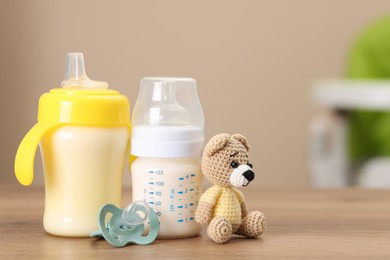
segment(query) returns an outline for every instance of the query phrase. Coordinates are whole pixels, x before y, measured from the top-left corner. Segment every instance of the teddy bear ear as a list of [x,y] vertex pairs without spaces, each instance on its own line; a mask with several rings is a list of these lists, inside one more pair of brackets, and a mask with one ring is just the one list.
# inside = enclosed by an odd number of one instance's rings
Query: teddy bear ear
[[223,134],[219,134],[212,137],[206,145],[204,149],[203,155],[209,157],[211,156],[220,150],[224,148],[227,144],[231,136],[230,135],[226,133],[221,133]]
[[250,148],[247,140],[246,137],[240,134],[234,134],[233,133],[232,138],[240,142],[245,147],[248,152],[249,152],[249,150]]

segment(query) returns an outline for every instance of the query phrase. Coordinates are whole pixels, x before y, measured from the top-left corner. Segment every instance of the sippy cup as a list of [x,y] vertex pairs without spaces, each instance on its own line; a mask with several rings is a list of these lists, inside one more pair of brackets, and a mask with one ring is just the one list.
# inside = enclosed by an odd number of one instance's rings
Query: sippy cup
[[121,188],[123,172],[128,145],[130,128],[129,119],[129,102],[127,98],[116,91],[107,89],[107,83],[90,80],[85,73],[83,53],[68,53],[66,67],[65,79],[62,83],[62,88],[53,89],[49,92],[42,95],[39,102],[38,121],[23,139],[18,149],[15,160],[15,174],[20,183],[27,186],[31,184],[33,180],[34,159],[36,150],[39,143],[43,161],[45,177],[45,207],[43,223],[46,231],[51,234],[60,236],[83,237],[88,237],[90,232],[98,228],[96,219],[102,205],[109,203],[121,206]]
[[177,238],[190,237],[199,234],[201,227],[194,219],[195,213],[199,198],[202,192],[202,176],[200,168],[200,160],[204,143],[204,117],[197,93],[196,80],[188,78],[144,78],[141,83],[140,92],[132,116],[131,154],[137,157],[131,166],[133,201],[145,200],[156,213],[160,222],[160,227],[158,238]]

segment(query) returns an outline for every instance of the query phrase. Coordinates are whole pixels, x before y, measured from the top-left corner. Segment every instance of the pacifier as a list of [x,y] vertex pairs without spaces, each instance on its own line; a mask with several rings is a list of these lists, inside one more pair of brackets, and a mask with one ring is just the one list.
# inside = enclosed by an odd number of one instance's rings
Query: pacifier
[[[145,201],[136,201],[130,204],[129,204],[127,208],[121,209],[112,204],[107,204],[102,207],[99,213],[98,220],[99,230],[95,231],[90,234],[90,237],[105,238],[108,243],[115,247],[122,247],[130,243],[141,245],[146,245],[152,243],[157,237],[159,229],[159,221],[156,214],[153,209],[151,209]],[[150,227],[147,235],[144,235],[146,228],[150,223]],[[112,216],[106,221],[108,213]]]

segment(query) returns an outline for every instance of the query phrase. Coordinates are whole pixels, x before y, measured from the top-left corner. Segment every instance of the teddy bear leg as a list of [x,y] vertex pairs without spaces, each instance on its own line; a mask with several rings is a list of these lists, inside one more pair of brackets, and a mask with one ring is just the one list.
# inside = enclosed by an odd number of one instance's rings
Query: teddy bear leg
[[207,230],[208,236],[214,241],[218,243],[224,243],[228,241],[232,235],[233,232],[231,223],[222,217],[218,216],[217,216],[210,222]]
[[250,238],[255,238],[261,236],[265,229],[266,224],[266,220],[264,214],[258,211],[254,211],[247,214],[247,216],[242,220],[242,224],[236,233],[237,235],[241,235]]

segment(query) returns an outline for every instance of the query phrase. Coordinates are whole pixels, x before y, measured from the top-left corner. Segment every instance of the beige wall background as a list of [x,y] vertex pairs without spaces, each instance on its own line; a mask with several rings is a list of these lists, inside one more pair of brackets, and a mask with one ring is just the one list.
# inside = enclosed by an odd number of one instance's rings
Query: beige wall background
[[[363,27],[377,17],[390,11],[390,1],[369,0],[315,1],[310,0],[230,1],[221,0],[211,1],[94,1],[90,0],[82,1],[16,1],[0,0],[0,14],[1,150],[0,181],[17,185],[13,171],[13,161],[19,142],[36,121],[38,100],[40,95],[52,88],[59,87],[64,75],[66,51],[84,51],[88,75],[93,79],[108,81],[111,88],[116,89],[128,96],[133,107],[137,97],[140,80],[145,76],[182,76],[195,78],[198,82],[198,89],[206,119],[206,139],[219,132],[242,133],[248,138],[252,148],[251,156],[257,177],[251,187],[300,187],[308,185],[307,154],[308,124],[318,109],[310,102],[309,87],[315,79],[341,77],[343,73],[346,54],[353,39]],[[42,185],[44,179],[39,154],[36,159],[36,175],[33,185]],[[130,184],[129,172],[126,168],[125,183]]]

